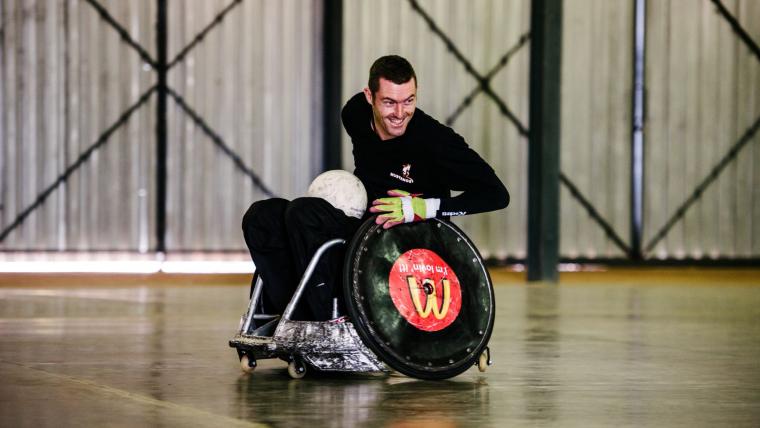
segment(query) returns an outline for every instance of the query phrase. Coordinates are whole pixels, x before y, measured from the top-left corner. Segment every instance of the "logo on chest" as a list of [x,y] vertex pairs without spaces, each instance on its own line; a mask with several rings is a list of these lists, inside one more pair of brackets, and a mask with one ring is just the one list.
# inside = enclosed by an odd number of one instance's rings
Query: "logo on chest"
[[401,181],[409,184],[414,183],[414,179],[411,176],[411,168],[412,166],[410,162],[406,164],[402,164],[401,171],[401,175],[393,172],[390,173],[390,176]]

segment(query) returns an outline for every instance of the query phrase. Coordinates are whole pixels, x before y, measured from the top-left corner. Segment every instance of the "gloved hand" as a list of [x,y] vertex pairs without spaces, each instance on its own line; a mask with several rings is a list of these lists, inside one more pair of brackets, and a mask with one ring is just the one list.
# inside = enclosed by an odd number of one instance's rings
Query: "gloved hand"
[[395,189],[387,192],[390,197],[377,199],[372,202],[371,212],[383,214],[378,215],[376,219],[376,224],[382,224],[384,229],[386,229],[402,223],[409,223],[434,218],[439,207],[440,203],[440,199],[433,198],[429,199],[420,198],[421,194],[414,194],[401,190]]

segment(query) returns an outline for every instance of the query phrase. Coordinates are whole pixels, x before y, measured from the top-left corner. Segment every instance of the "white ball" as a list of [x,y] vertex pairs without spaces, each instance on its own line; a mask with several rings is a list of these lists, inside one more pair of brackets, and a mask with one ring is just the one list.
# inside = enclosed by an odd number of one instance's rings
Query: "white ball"
[[351,173],[343,170],[331,170],[323,173],[316,177],[309,186],[307,194],[312,197],[318,197],[326,200],[333,206],[343,211],[346,215],[351,217],[360,218],[364,215],[367,204],[367,196],[366,191],[361,181]]

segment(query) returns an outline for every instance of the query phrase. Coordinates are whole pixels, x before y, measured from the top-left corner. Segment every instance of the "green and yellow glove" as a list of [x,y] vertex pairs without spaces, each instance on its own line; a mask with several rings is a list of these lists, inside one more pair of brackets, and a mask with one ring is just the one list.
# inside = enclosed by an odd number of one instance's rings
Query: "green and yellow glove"
[[378,215],[376,219],[376,224],[382,224],[384,229],[386,229],[402,223],[409,223],[434,218],[440,205],[440,199],[431,198],[427,199],[421,198],[419,194],[414,194],[401,190],[395,189],[387,192],[390,197],[377,199],[372,202],[371,212],[383,214]]

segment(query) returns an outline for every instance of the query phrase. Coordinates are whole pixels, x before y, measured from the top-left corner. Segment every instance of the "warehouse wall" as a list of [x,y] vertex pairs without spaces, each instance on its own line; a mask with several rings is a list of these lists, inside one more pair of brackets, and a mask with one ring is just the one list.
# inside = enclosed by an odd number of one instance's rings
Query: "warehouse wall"
[[[0,244],[0,251],[77,250],[149,251],[155,248],[156,190],[156,118],[156,72],[100,15],[90,2],[82,0],[19,0],[0,3],[0,203],[0,227],[7,228],[90,147],[103,143]],[[170,61],[226,8],[230,9],[168,73],[168,85],[190,110],[169,98],[167,250],[244,250],[239,231],[240,216],[252,201],[267,197],[192,117],[196,114],[274,194],[290,198],[301,195],[322,166],[322,1],[189,0],[169,3],[168,34]],[[760,136],[751,131],[760,116],[760,61],[737,36],[710,0],[647,1],[644,240],[646,258],[743,258],[760,256]],[[512,203],[507,210],[457,219],[488,258],[525,258],[527,213],[527,142],[528,106],[530,0],[343,1],[343,101],[364,87],[372,60],[392,52],[408,57],[419,76],[419,107],[454,128],[491,164],[512,193]],[[565,0],[563,27],[561,170],[627,245],[630,232],[630,205],[633,1]],[[564,185],[561,191],[561,256],[568,258],[617,258],[626,257]],[[150,58],[156,55],[156,1],[98,1]],[[756,43],[760,40],[760,5],[752,0],[724,0],[723,4]],[[744,135],[746,142],[680,218],[677,211]],[[461,59],[449,50],[445,37],[478,75],[488,76],[497,101],[483,93]],[[137,109],[105,139],[101,138],[131,105]],[[349,140],[343,135],[344,169],[353,169]],[[423,14],[435,23],[444,36],[435,34]],[[505,117],[499,102],[508,108],[515,120]]]
[[[645,201],[645,241],[650,242],[700,183],[741,138],[760,118],[760,56],[753,55],[732,30],[728,22],[716,13],[716,7],[709,1],[674,0],[667,2],[649,2],[647,80],[648,87]],[[706,188],[701,197],[685,214],[684,218],[651,251],[652,257],[757,257],[760,252],[760,135],[756,132],[712,185]],[[748,0],[724,1],[726,7],[757,44],[760,40],[760,2]]]
[[[86,1],[24,0],[0,4],[2,31],[0,76],[2,159],[0,224],[5,228],[45,190],[134,103],[157,82],[155,72]],[[168,84],[275,194],[290,197],[301,195],[321,166],[321,2],[248,0],[232,8],[221,23],[212,30],[169,71]],[[155,93],[61,186],[0,244],[2,250],[112,250],[145,251],[155,248],[156,148],[155,134],[156,98]],[[240,219],[250,203],[264,196],[173,99],[169,101],[167,250],[241,250]],[[170,61],[231,2],[194,0],[169,3],[168,52]],[[156,1],[99,1],[105,9],[152,58],[156,57]]]

